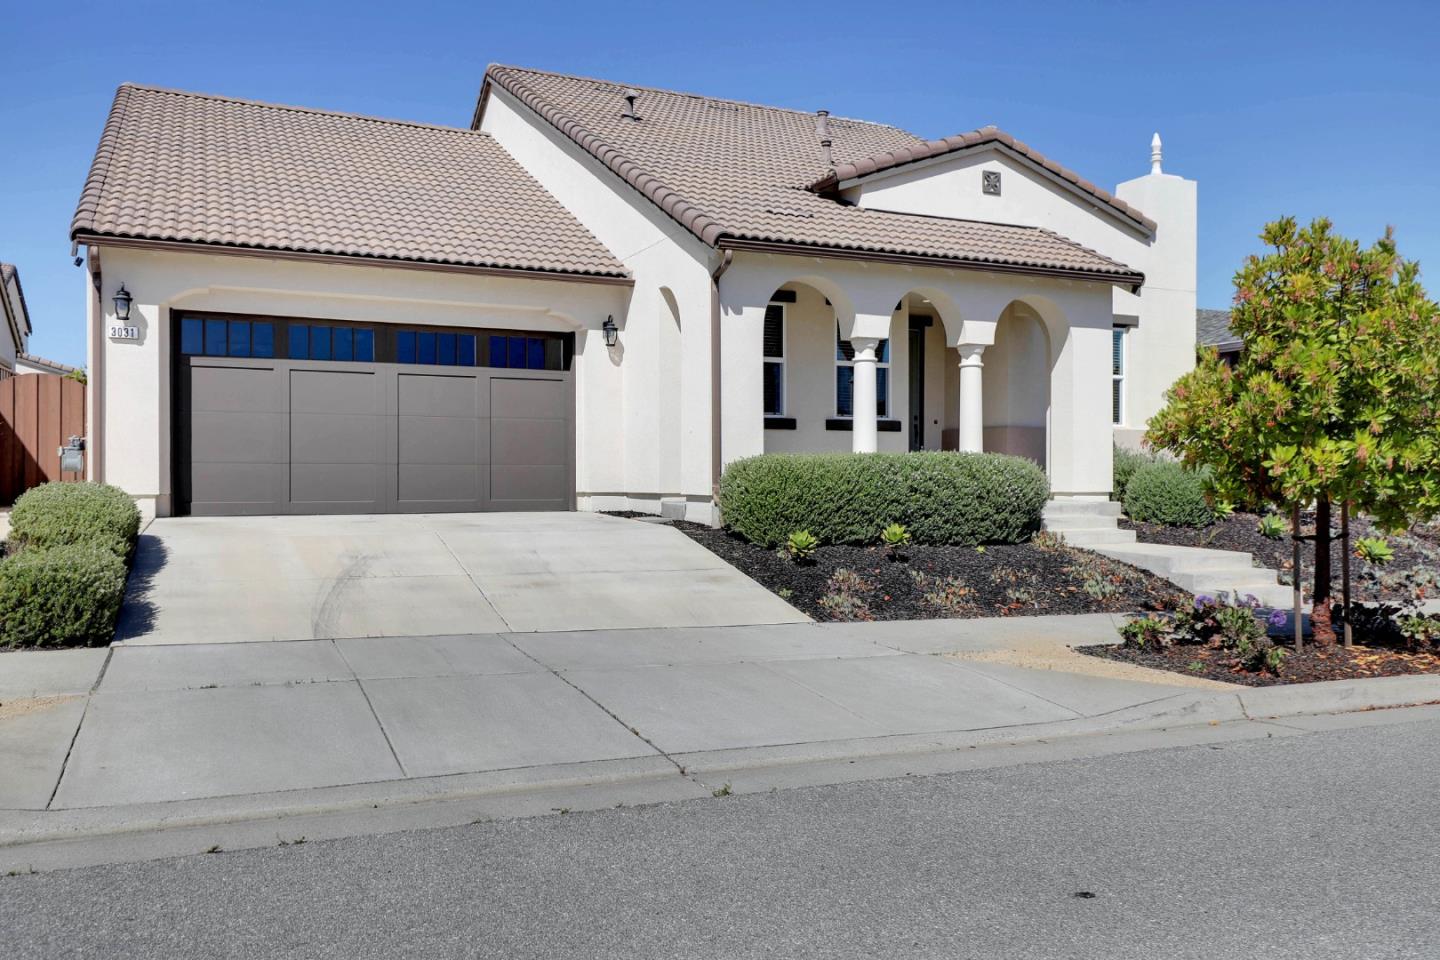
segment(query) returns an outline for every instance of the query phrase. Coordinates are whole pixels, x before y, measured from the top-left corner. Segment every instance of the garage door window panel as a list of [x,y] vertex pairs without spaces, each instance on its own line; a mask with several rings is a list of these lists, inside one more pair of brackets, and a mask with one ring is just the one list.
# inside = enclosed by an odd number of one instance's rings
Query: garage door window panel
[[182,355],[192,356],[273,358],[274,344],[274,324],[270,322],[219,318],[206,318],[187,316],[182,318],[180,325],[180,351]]

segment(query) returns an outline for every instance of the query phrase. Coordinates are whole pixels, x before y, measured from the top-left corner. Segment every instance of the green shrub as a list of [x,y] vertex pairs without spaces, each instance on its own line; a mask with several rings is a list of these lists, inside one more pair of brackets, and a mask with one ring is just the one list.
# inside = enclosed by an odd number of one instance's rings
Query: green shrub
[[1113,476],[1111,500],[1122,500],[1130,479],[1136,470],[1143,466],[1158,462],[1157,456],[1151,452],[1121,447],[1117,443],[1113,450],[1112,470]]
[[1287,532],[1288,526],[1284,517],[1275,513],[1266,513],[1257,523],[1257,533],[1269,539],[1281,539]]
[[1389,563],[1394,557],[1394,551],[1385,538],[1381,537],[1361,537],[1356,540],[1355,545],[1356,555],[1367,562],[1377,565],[1383,565]]
[[47,549],[28,548],[0,562],[0,646],[55,646],[106,643],[111,639],[124,594],[126,574],[124,561],[105,543],[61,545]]
[[784,550],[788,557],[798,563],[809,560],[820,544],[819,540],[806,530],[799,530],[790,533],[786,539]]
[[1043,470],[1030,460],[997,454],[917,452],[898,454],[767,454],[730,463],[720,481],[719,498],[724,521],[730,528],[752,542],[772,547],[783,542],[790,531],[804,528],[826,543],[873,544],[877,528],[893,523],[903,524],[917,544],[969,544],[1022,541],[1038,528],[1049,489]]
[[123,558],[128,556],[135,543],[140,524],[140,514],[133,500],[121,490],[112,486],[88,483],[48,483],[24,493],[16,502],[11,514],[11,548],[45,548],[67,544],[101,543]]
[[1206,500],[1207,479],[1204,473],[1186,469],[1174,462],[1158,462],[1138,467],[1128,482],[1124,496],[1124,510],[1132,520],[1174,526],[1207,526],[1215,518],[1214,509]]
[[881,545],[885,547],[891,559],[900,559],[902,549],[912,543],[913,538],[908,529],[901,523],[891,523],[882,529],[879,537]]

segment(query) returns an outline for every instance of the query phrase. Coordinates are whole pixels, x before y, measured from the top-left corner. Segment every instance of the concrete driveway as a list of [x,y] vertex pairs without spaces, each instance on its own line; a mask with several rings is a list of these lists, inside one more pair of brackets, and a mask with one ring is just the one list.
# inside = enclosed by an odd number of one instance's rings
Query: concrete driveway
[[504,514],[382,515],[326,517],[176,518],[156,520],[142,537],[116,639],[129,644],[195,643],[787,623],[807,620],[803,615],[674,528],[588,513],[510,513]]

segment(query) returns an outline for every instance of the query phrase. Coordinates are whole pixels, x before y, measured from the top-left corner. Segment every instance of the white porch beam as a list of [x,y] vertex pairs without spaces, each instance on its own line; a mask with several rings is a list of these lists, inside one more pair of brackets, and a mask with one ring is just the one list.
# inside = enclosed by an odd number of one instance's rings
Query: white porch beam
[[963,344],[957,348],[960,355],[959,412],[958,446],[962,452],[983,452],[983,384],[982,380],[984,344]]

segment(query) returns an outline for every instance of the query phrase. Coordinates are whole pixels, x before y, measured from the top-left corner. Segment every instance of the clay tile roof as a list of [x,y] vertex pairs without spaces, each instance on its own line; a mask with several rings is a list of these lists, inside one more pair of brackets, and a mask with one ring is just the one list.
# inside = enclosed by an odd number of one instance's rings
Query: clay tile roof
[[36,355],[24,352],[20,352],[17,356],[18,360],[25,362],[29,365],[46,369],[53,373],[64,375],[76,372],[76,367]]
[[1026,144],[994,126],[987,126],[976,130],[840,164],[811,185],[811,189],[822,190],[834,187],[838,183],[863,177],[903,165],[989,144],[1000,144],[1088,194],[1153,234],[1157,223],[1137,209],[1057,163]]
[[628,276],[624,266],[489,136],[469,130],[378,119],[125,84],[119,88],[72,223],[72,238],[116,237],[483,268],[620,278]]
[[[492,85],[503,89],[622,177],[707,245],[741,248],[769,243],[811,249],[832,256],[855,256],[1045,272],[1137,283],[1144,279],[1137,271],[1053,232],[1039,228],[889,212],[847,205],[812,188],[828,176],[811,113],[501,65],[489,67],[473,125],[478,128]],[[926,141],[893,126],[830,116],[828,126],[836,166],[855,165],[880,156],[903,156],[926,149]],[[625,90],[636,89],[638,122],[622,116]]]

